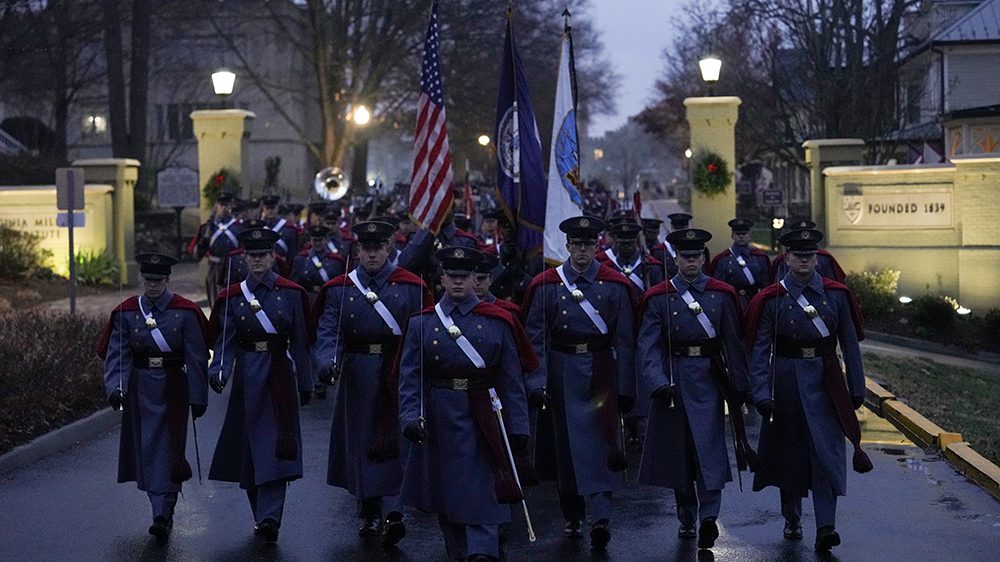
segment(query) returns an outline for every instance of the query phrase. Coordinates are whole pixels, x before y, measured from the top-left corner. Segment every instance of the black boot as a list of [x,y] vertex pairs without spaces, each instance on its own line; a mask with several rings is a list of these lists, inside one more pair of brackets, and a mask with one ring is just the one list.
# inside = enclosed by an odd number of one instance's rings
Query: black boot
[[402,513],[398,511],[392,511],[386,517],[382,532],[382,545],[391,546],[398,544],[406,535],[406,529]]
[[567,520],[564,526],[564,533],[567,537],[574,538],[580,538],[583,536],[582,525],[582,520]]
[[818,529],[815,545],[815,551],[827,552],[830,551],[833,547],[841,544],[841,539],[833,526],[826,526]]
[[172,521],[163,516],[156,516],[148,530],[149,534],[155,537],[157,543],[162,545],[167,543],[172,526]]
[[362,524],[359,528],[359,536],[366,537],[375,536],[379,534],[379,520],[376,518],[367,518],[363,520]]
[[591,548],[595,550],[603,550],[611,540],[611,533],[608,527],[609,523],[608,519],[602,519],[595,523],[590,533],[591,543]]
[[713,547],[715,542],[719,535],[718,527],[714,518],[708,518],[703,520],[698,531],[698,549],[708,549]]
[[279,526],[278,522],[270,518],[266,518],[254,527],[255,534],[261,536],[267,543],[275,543],[277,540],[279,532]]
[[786,521],[784,528],[783,533],[784,538],[788,540],[800,540],[803,536],[802,532],[802,528],[800,524]]

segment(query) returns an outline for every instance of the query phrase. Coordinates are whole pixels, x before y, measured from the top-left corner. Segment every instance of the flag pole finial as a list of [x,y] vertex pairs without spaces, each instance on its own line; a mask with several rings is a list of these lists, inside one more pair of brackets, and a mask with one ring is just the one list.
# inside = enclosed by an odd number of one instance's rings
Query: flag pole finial
[[571,15],[567,5],[566,5],[562,14],[564,18],[564,32],[568,32],[571,28],[569,24],[569,19]]

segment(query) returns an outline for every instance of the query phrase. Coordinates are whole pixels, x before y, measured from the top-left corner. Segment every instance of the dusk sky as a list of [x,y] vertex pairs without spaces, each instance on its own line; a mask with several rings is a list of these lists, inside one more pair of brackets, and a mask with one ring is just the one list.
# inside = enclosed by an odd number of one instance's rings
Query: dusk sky
[[675,27],[673,22],[686,2],[682,0],[592,0],[590,12],[601,34],[607,56],[622,79],[617,99],[617,114],[600,116],[592,121],[589,134],[597,137],[609,130],[613,130],[625,124],[628,117],[637,114],[652,97],[654,83],[663,70],[662,52],[672,41]]

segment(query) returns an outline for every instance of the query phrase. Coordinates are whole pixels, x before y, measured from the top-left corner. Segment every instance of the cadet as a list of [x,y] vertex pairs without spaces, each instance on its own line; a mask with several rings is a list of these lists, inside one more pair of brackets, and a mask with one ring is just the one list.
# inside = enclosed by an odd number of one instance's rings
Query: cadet
[[651,255],[651,251],[659,244],[660,229],[663,221],[653,218],[641,218],[642,233],[647,253]]
[[750,228],[754,225],[752,220],[735,218],[729,222],[733,244],[713,258],[709,267],[709,275],[734,287],[738,293],[741,309],[745,309],[752,297],[769,282],[770,261],[766,253],[750,245]]
[[[442,266],[445,294],[437,305],[411,317],[404,339],[399,373],[400,421],[404,436],[414,444],[409,449],[402,486],[402,503],[425,512],[437,513],[449,558],[479,561],[499,559],[499,525],[510,520],[511,510],[506,504],[523,500],[509,460],[511,454],[524,453],[528,444],[528,417],[523,372],[537,367],[537,360],[523,331],[510,314],[492,304],[481,302],[473,292],[471,275],[481,255],[474,249],[458,247],[441,249],[435,256]],[[504,434],[490,402],[493,390],[499,398]]]
[[233,380],[227,413],[212,462],[209,479],[239,483],[246,491],[255,520],[254,532],[269,542],[276,542],[282,517],[287,482],[302,477],[302,448],[298,407],[310,402],[313,379],[306,321],[308,298],[303,288],[272,272],[278,233],[264,227],[242,231],[240,237],[249,267],[248,278],[221,291],[212,312],[211,322],[218,338],[209,372],[209,385],[220,394],[229,380]]
[[494,255],[483,252],[481,261],[477,265],[474,272],[474,291],[477,297],[484,302],[494,304],[507,311],[519,322],[521,321],[521,308],[515,303],[508,300],[498,298],[489,291],[492,284],[494,275],[498,275],[503,270],[499,263],[499,259]]
[[[866,387],[858,341],[863,338],[861,315],[849,290],[841,283],[823,278],[816,271],[818,243],[824,235],[813,228],[787,231],[779,240],[789,250],[785,260],[789,271],[781,281],[762,290],[751,302],[747,316],[747,343],[751,345],[750,376],[754,403],[762,418],[759,447],[761,467],[756,473],[754,491],[775,485],[780,490],[781,510],[785,520],[784,537],[788,539],[801,539],[801,498],[812,492],[817,531],[815,549],[826,552],[841,542],[835,520],[837,497],[846,493],[846,463],[845,434],[854,446],[853,467],[858,473],[872,470],[871,462],[860,447],[860,428],[853,409],[861,408]],[[846,368],[846,384],[836,352],[838,342]]]
[[291,266],[291,260],[298,252],[298,227],[278,213],[280,197],[276,195],[270,194],[261,197],[262,210],[260,219],[264,221],[265,227],[279,234],[279,239],[275,246],[275,251],[285,262],[283,271],[287,274]]
[[[546,389],[551,399],[558,487],[561,507],[566,521],[564,531],[568,537],[581,537],[583,522],[589,509],[592,521],[591,542],[593,548],[603,549],[610,540],[611,496],[623,483],[622,472],[626,467],[620,415],[628,413],[634,404],[635,384],[633,309],[630,283],[625,277],[595,260],[598,234],[604,229],[604,222],[594,217],[582,216],[564,220],[559,227],[567,236],[568,261],[556,268],[547,270],[533,279],[524,300],[525,326],[536,351],[543,359],[543,365],[528,378],[533,404],[545,403]],[[543,441],[553,437],[539,434],[538,439]]]
[[171,268],[178,260],[159,254],[141,254],[136,256],[144,286],[143,295],[130,297],[115,308],[97,347],[98,355],[104,359],[105,388],[112,406],[123,413],[119,454],[118,482],[135,481],[140,490],[146,491],[152,506],[153,522],[148,531],[161,544],[166,543],[173,524],[173,514],[181,483],[191,478],[192,470],[185,456],[189,404],[193,419],[204,414],[207,402],[206,368],[208,359],[209,332],[205,317],[197,305],[167,289]]
[[698,548],[711,548],[719,534],[717,524],[724,485],[732,479],[726,442],[724,403],[728,403],[737,438],[737,465],[743,469],[749,449],[741,414],[741,396],[747,389],[746,361],[741,341],[736,293],[731,286],[703,274],[705,242],[711,239],[711,234],[704,230],[687,229],[671,232],[666,239],[676,251],[678,274],[669,281],[657,285],[646,293],[640,311],[640,324],[637,346],[640,392],[653,397],[639,473],[640,483],[673,488],[679,522],[678,536],[684,540],[699,536]]
[[410,316],[433,303],[431,294],[421,279],[387,261],[393,228],[390,224],[372,221],[359,223],[351,227],[357,238],[356,250],[360,267],[325,284],[314,306],[314,316],[319,318],[314,356],[320,369],[320,384],[336,384],[330,439],[327,484],[345,489],[358,499],[358,514],[362,521],[358,534],[369,537],[378,534],[383,519],[383,543],[396,544],[406,533],[398,501],[402,472],[398,446],[399,428],[398,422],[397,387],[391,383],[390,372],[400,343],[401,330]]
[[[832,254],[826,250],[817,247],[816,255],[817,259],[816,271],[822,277],[843,283],[846,278],[846,274]],[[773,282],[777,282],[784,278],[788,271],[786,260],[788,254],[787,250],[775,257],[771,264],[771,277]],[[805,229],[815,229],[816,224],[808,219],[799,219],[789,223],[787,232]]]
[[233,216],[233,195],[223,191],[217,195],[213,216],[199,228],[198,232],[188,247],[188,252],[197,260],[207,256],[209,265],[205,280],[207,297],[210,307],[219,289],[218,280],[221,272],[227,267],[226,261],[230,253],[239,247],[237,236],[243,228],[237,217]]
[[605,251],[604,259],[598,258],[604,264],[614,268],[631,282],[635,289],[637,295],[641,295],[645,290],[662,281],[664,277],[663,263],[651,256],[644,256],[638,245],[638,237],[642,227],[636,223],[629,220],[623,220],[615,223],[609,230],[612,234],[614,241],[614,245]]
[[345,272],[345,259],[338,253],[333,253],[326,247],[329,229],[322,225],[315,225],[308,228],[310,240],[310,247],[301,251],[293,260],[291,280],[304,288],[313,297],[318,293],[321,286]]

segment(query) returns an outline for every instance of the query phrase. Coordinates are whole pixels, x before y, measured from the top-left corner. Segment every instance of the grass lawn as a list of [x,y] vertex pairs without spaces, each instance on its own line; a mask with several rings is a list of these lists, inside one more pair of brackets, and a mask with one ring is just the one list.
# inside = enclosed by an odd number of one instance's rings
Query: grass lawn
[[997,417],[1000,412],[1000,393],[997,388],[1000,383],[1000,377],[977,370],[942,365],[922,358],[902,358],[865,354],[864,359],[867,375],[888,389],[904,402],[947,431],[958,432],[978,452],[996,464],[1000,464],[1000,422]]

